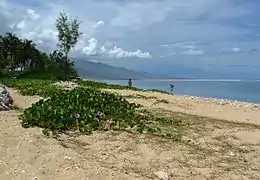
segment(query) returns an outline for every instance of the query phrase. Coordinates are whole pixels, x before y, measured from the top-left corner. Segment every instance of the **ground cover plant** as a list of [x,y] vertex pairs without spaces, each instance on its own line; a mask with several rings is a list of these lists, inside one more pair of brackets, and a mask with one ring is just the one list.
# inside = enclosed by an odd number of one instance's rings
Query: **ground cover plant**
[[59,132],[68,130],[73,131],[77,130],[85,134],[89,134],[95,130],[125,130],[133,132],[133,131],[143,133],[150,133],[171,138],[171,139],[178,140],[180,136],[176,136],[176,134],[161,132],[161,124],[172,123],[165,118],[153,116],[153,114],[139,107],[142,107],[137,104],[128,102],[125,98],[116,94],[102,91],[96,88],[86,87],[78,87],[72,90],[65,90],[57,88],[54,84],[54,81],[26,79],[3,79],[5,80],[0,80],[0,82],[10,87],[16,88],[24,95],[37,95],[47,97],[45,100],[41,100],[25,110],[21,117],[22,122],[22,126],[26,128],[35,126],[43,128],[45,133],[51,132]]
[[126,85],[122,85],[110,84],[103,82],[96,81],[90,80],[81,80],[77,82],[79,83],[78,84],[82,86],[85,86],[93,88],[104,89],[119,89],[123,90],[124,89],[128,89],[138,91],[147,91],[158,92],[162,93],[171,94],[171,93],[161,90],[153,89],[146,90],[139,88],[134,87],[130,87]]
[[9,87],[11,87],[19,90],[19,92],[23,95],[27,95],[31,96],[34,95],[38,95],[44,97],[49,97],[60,91],[56,86],[52,86],[55,81],[49,80],[30,79],[0,79],[0,83],[1,83]]

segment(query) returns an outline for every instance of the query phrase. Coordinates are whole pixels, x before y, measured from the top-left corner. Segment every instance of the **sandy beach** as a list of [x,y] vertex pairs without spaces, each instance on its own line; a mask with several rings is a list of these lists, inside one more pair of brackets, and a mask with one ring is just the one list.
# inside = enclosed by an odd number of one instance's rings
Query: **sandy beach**
[[[181,112],[190,114],[195,115],[208,117],[243,123],[252,123],[260,125],[260,104],[255,104],[224,99],[206,98],[197,97],[193,96],[171,95],[164,94],[156,92],[143,92],[128,90],[116,90],[106,89],[106,91],[118,93],[118,94],[131,97],[132,98],[128,98],[129,101],[138,103],[148,108],[162,109],[175,112]],[[165,100],[169,103],[157,103]],[[139,98],[143,96],[147,97],[145,98]]]
[[22,109],[20,110],[0,112],[0,142],[1,146],[0,153],[0,180],[7,180],[16,179],[67,180],[92,179],[90,180],[121,179],[138,179],[143,180],[158,179],[158,171],[163,172],[167,179],[196,179],[200,180],[209,179],[260,179],[259,171],[260,167],[260,105],[254,104],[224,100],[186,96],[170,95],[154,92],[146,92],[127,90],[119,90],[105,89],[105,91],[114,92],[125,96],[129,101],[138,103],[147,108],[171,117],[182,118],[185,123],[183,130],[183,137],[181,142],[173,142],[146,135],[110,131],[103,133],[97,132],[89,136],[73,136],[64,134],[55,139],[44,136],[40,128],[33,128],[25,129],[21,127],[18,117],[25,108],[38,101],[41,97],[34,96],[32,97],[20,95],[16,90],[8,89],[14,99],[14,104]]

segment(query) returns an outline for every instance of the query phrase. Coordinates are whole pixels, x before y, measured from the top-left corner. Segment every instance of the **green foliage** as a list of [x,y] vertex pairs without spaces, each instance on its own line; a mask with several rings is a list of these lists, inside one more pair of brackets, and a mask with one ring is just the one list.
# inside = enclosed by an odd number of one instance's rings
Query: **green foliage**
[[[21,117],[23,127],[31,127],[35,126],[43,128],[44,133],[48,134],[50,131],[55,132],[70,130],[78,130],[84,134],[88,134],[95,130],[102,130],[107,122],[109,122],[112,130],[124,130],[137,131],[141,133],[149,133],[170,138],[176,140],[176,136],[167,133],[163,133],[160,127],[160,124],[169,123],[168,119],[154,116],[153,114],[145,110],[141,110],[138,104],[128,102],[126,99],[121,96],[111,93],[101,91],[96,88],[80,87],[70,91],[61,89],[59,89],[52,84],[56,81],[45,80],[25,79],[0,79],[0,82],[10,87],[16,88],[24,95],[38,95],[46,98],[45,100],[41,100],[30,107],[31,108],[26,109]],[[101,118],[98,118],[97,113],[102,112]],[[74,117],[79,114],[79,118]]]
[[[137,105],[129,102],[123,98],[114,94],[109,93],[105,93],[94,89],[78,88],[71,91],[61,91],[58,93],[52,95],[50,99],[46,100],[42,100],[35,104],[30,108],[25,111],[22,117],[24,127],[35,126],[39,126],[53,131],[58,130],[75,130],[77,129],[84,133],[89,133],[96,129],[100,129],[104,127],[105,124],[108,120],[111,124],[111,128],[116,130],[136,127],[141,132],[145,129],[145,125],[138,116],[136,112]],[[100,110],[103,114],[100,125],[98,122],[97,114]],[[76,114],[80,114],[80,118],[76,119],[75,116]]]
[[[68,21],[68,18],[65,13],[61,13],[61,16],[57,20],[57,26],[59,33],[59,37],[60,45],[62,52],[55,50],[52,54],[47,54],[38,50],[35,44],[31,40],[19,38],[15,34],[11,33],[7,33],[3,36],[0,35],[0,76],[18,76],[18,78],[35,78],[46,79],[48,78],[53,79],[57,79],[68,80],[77,77],[77,73],[74,66],[74,62],[70,61],[68,58],[68,54],[70,50],[74,47],[78,40],[78,38],[81,33],[78,32],[79,24],[77,20],[73,20],[70,24]],[[17,69],[21,69],[18,72]],[[49,76],[46,74],[50,74]]]
[[79,85],[93,88],[102,89],[128,89],[138,91],[147,91],[158,92],[167,94],[171,94],[165,91],[154,89],[152,89],[146,90],[134,87],[131,87],[122,85],[110,84],[102,82],[90,80],[82,80],[78,81],[78,83]]
[[1,70],[5,69],[8,63],[7,59],[4,58],[0,56],[0,70]]
[[[104,88],[111,89],[131,89],[127,86],[120,85],[110,84],[106,83],[97,81],[89,80],[82,80],[78,81],[78,84],[82,86],[93,87],[91,88],[106,89]],[[132,90],[142,90],[134,87],[131,87]]]
[[60,80],[64,79],[61,77],[63,77],[61,73],[58,69],[50,70],[52,69],[44,70],[32,70],[26,69],[26,70],[19,72],[16,77],[18,79],[33,79],[50,80]]
[[61,49],[65,54],[65,55],[67,59],[68,54],[73,47],[75,46],[78,41],[78,39],[81,34],[79,31],[79,27],[80,23],[75,19],[70,22],[69,19],[68,15],[64,12],[61,12],[59,17],[56,20],[56,27],[58,31],[59,35],[58,33],[59,44],[58,44]]
[[52,85],[55,81],[48,80],[26,79],[1,79],[0,82],[1,83],[9,87],[15,88],[19,90],[19,92],[23,95],[30,95],[28,96],[38,95],[44,97],[50,97],[56,93],[58,93],[60,90],[54,86]]
[[64,57],[60,56],[61,52],[54,54],[55,58],[60,58],[60,69],[62,69],[63,79],[68,80],[66,79],[70,79],[70,77],[75,77],[77,76],[77,72],[75,70],[74,66],[74,62],[72,62],[68,59],[68,55],[71,49],[75,46],[78,41],[79,36],[83,33],[79,33],[79,27],[80,23],[75,19],[70,22],[68,16],[65,12],[61,12],[59,17],[56,20],[56,27],[58,31],[58,39],[59,41],[58,45],[63,53],[66,55]]
[[[63,53],[59,52],[56,50],[49,54],[44,53],[38,50],[33,42],[29,40],[16,37],[16,35],[11,33],[7,33],[6,36],[0,36],[0,72],[1,76],[10,77],[15,76],[19,78],[29,78],[52,79],[56,79],[65,80],[77,77],[77,73],[74,67],[74,63],[66,59]],[[17,71],[16,68],[20,68],[22,70]]]

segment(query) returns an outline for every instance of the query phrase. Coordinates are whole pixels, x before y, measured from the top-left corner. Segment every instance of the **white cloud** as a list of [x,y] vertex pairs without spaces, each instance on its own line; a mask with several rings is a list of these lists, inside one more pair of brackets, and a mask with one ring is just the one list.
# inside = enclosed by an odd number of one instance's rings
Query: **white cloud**
[[88,40],[88,45],[84,47],[83,46],[82,52],[87,55],[90,56],[103,56],[111,58],[127,58],[131,57],[142,58],[151,58],[152,56],[147,52],[142,52],[142,51],[138,49],[134,52],[129,52],[115,46],[112,47],[114,48],[108,48],[104,45],[99,45],[98,40],[94,39],[96,38],[92,38]]
[[[240,54],[238,50],[231,47],[239,47],[243,50],[242,53],[249,49],[256,49],[259,45],[259,37],[255,29],[260,23],[257,18],[250,18],[250,13],[253,17],[257,17],[257,12],[253,7],[258,7],[258,3],[247,2],[243,3],[238,3],[234,0],[221,1],[217,0],[165,0],[161,1],[155,0],[143,1],[133,0],[129,1],[109,0],[105,1],[89,0],[66,1],[62,0],[53,1],[47,0],[31,4],[32,0],[27,2],[6,0],[0,0],[0,32],[8,31],[8,26],[13,28],[14,32],[19,36],[26,37],[33,40],[44,49],[52,49],[56,48],[57,40],[56,36],[55,19],[59,13],[63,9],[73,17],[76,17],[82,21],[81,28],[82,36],[78,44],[72,52],[73,56],[80,53],[95,56],[118,57],[136,57],[140,58],[155,57],[164,56],[163,60],[171,59],[172,51],[183,60],[191,57],[183,55],[202,55],[200,56],[192,57],[193,60],[197,58],[199,63],[203,63],[204,59],[210,59],[209,57],[225,56],[228,62],[233,56]],[[224,53],[220,52],[223,47],[226,47]],[[260,53],[255,51],[246,51],[249,53]],[[220,13],[214,9],[222,9]],[[249,27],[248,23],[254,25]],[[218,59],[213,62],[217,63]]]
[[88,40],[88,46],[83,47],[82,52],[87,55],[97,55],[97,48],[98,50],[97,45],[98,41],[96,39],[92,38]]
[[112,57],[121,58],[133,57],[144,58],[150,58],[152,57],[149,52],[142,52],[142,51],[138,49],[134,52],[132,52],[126,51],[122,49],[115,46],[114,45],[113,49],[108,50],[107,52],[108,56]]
[[97,25],[103,25],[104,23],[104,21],[99,21],[98,20]]
[[36,20],[40,18],[40,15],[36,13],[35,12],[34,10],[30,9],[28,9],[27,12],[31,19]]
[[235,52],[240,52],[242,50],[239,48],[232,48],[232,51]]
[[23,20],[17,24],[16,27],[19,29],[24,29],[25,27],[25,20]]
[[194,42],[184,42],[186,43],[182,43],[185,45],[181,45],[181,48],[186,50],[182,51],[182,54],[187,55],[200,55],[204,54],[204,51],[197,49],[196,43]]
[[187,55],[200,55],[204,54],[204,51],[200,50],[188,49],[190,50],[183,51],[182,54]]
[[97,23],[93,25],[93,28],[98,28],[102,26],[102,24],[103,26],[105,22],[103,21],[98,21]]
[[161,44],[163,45],[158,45],[158,47],[169,47],[171,45],[167,44]]
[[[57,12],[50,13],[49,16],[42,18],[40,22],[41,15],[37,13],[34,9],[27,9],[16,23],[15,22],[10,26],[14,29],[15,33],[21,36],[35,41],[39,46],[43,46],[48,49],[55,49],[57,44],[57,31],[55,25],[55,19],[58,15],[53,15]],[[141,50],[137,49],[136,51],[132,52],[123,49],[115,45],[111,48],[106,47],[99,42],[94,37],[97,32],[99,32],[100,28],[106,24],[102,19],[98,21],[85,21],[87,22],[82,21],[81,26],[81,31],[83,32],[83,36],[79,40],[78,44],[76,45],[75,49],[72,50],[72,54],[77,57],[77,53],[83,54],[89,56],[102,56],[112,58],[125,58],[129,57],[144,58],[149,58],[151,57],[150,53],[146,52],[142,52]],[[102,43],[104,44],[109,44],[109,40]]]

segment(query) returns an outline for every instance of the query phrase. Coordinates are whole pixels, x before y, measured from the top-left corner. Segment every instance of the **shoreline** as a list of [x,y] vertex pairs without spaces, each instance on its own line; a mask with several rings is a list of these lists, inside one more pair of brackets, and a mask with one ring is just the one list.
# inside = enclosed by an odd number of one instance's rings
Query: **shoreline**
[[[200,96],[196,96],[184,94],[176,94],[172,93],[174,94],[165,94],[166,95],[174,96],[175,97],[184,98],[188,100],[195,100],[207,102],[212,103],[214,103],[218,105],[230,105],[240,107],[246,107],[258,109],[260,110],[260,103],[256,103],[244,101],[235,100],[223,98],[207,97]],[[147,89],[143,89],[145,90],[144,92],[158,93],[163,94],[165,93],[158,92],[155,92],[151,90]],[[132,90],[130,91],[134,91],[136,90]],[[136,92],[138,92],[137,90]]]
[[205,117],[209,117],[215,119],[225,120],[240,123],[248,123],[260,125],[259,116],[260,118],[260,104],[250,103],[224,99],[210,98],[204,98],[196,96],[182,95],[178,95],[164,94],[159,92],[145,91],[138,91],[123,89],[125,90],[111,89],[103,89],[106,91],[113,92],[126,97],[130,102],[137,103],[142,105],[146,108],[155,109],[162,109],[166,111],[183,113],[193,115]]
[[[165,91],[167,93],[160,92],[158,92],[163,90],[157,89],[148,89],[135,86],[132,88],[136,88],[139,89],[139,90],[133,89],[134,90],[128,89],[120,89],[123,90],[129,90],[138,92],[142,92],[140,90],[144,90],[143,92],[157,93],[159,93],[177,97],[184,98],[190,100],[197,100],[212,103],[214,103],[218,105],[229,105],[234,106],[238,108],[240,107],[244,107],[253,109],[257,109],[260,110],[260,102],[258,103],[246,101],[237,100],[225,98],[208,97],[202,96],[197,96],[185,94],[175,94],[174,92],[172,93]],[[98,80],[94,80],[94,82],[96,81],[97,82],[105,83],[112,86],[116,85],[117,86],[126,87],[126,85],[112,83],[108,83],[104,80],[105,81]],[[93,81],[93,80],[85,79],[87,81]],[[157,91],[152,91],[154,90],[159,90]],[[104,89],[106,89],[105,87]],[[109,89],[111,89],[110,87]],[[119,88],[118,90],[120,90]]]
[[[0,179],[11,179],[17,177],[28,179],[50,179],[54,177],[58,180],[71,179],[109,179],[119,177],[116,179],[140,179],[144,180],[155,179],[158,173],[176,179],[186,179],[190,177],[197,179],[214,179],[218,177],[226,179],[236,179],[251,178],[258,173],[260,152],[260,124],[259,119],[260,111],[244,106],[232,109],[229,103],[215,103],[218,99],[207,99],[198,97],[174,95],[164,93],[148,91],[137,91],[126,89],[103,89],[99,86],[100,90],[123,95],[129,101],[143,105],[145,109],[155,114],[157,118],[164,117],[168,119],[162,124],[158,121],[150,125],[157,125],[165,132],[175,133],[180,139],[176,142],[147,134],[131,133],[124,131],[96,131],[89,135],[69,133],[46,137],[41,128],[36,127],[30,128],[23,128],[19,119],[22,111],[41,99],[41,96],[25,96],[20,94],[18,90],[9,87],[10,93],[19,109],[10,111],[1,111],[0,120],[2,124],[0,128],[2,138],[0,140],[2,151],[0,155],[2,165],[2,173]],[[64,85],[63,88],[73,89],[77,84],[69,82],[64,84],[56,83],[55,85]],[[148,124],[150,119],[145,119]],[[254,176],[257,180],[260,176]],[[42,87],[36,86],[37,89]],[[248,168],[250,166],[256,168]]]
[[173,94],[176,96],[180,96],[184,97],[188,99],[199,99],[207,102],[211,102],[215,103],[219,105],[227,105],[227,104],[235,106],[235,105],[238,106],[243,106],[253,108],[260,109],[260,103],[256,103],[245,101],[236,100],[223,98],[207,97],[197,96],[187,95],[177,94]]
[[[248,99],[247,96],[244,97],[242,92],[241,94],[243,96],[239,96],[240,94],[236,95],[234,92],[234,95],[231,91],[223,92],[224,95],[231,92],[230,97],[216,97],[219,95],[214,95],[214,92],[211,96],[209,95],[203,95],[203,93],[199,93],[195,94],[191,92],[189,93],[175,92],[175,90],[173,90],[173,94],[177,95],[186,96],[196,97],[208,99],[219,99],[227,101],[247,103],[254,104],[260,104],[260,100],[258,97],[257,99],[251,98],[252,94],[249,94]],[[148,91],[156,90],[161,91],[163,91],[167,93],[171,93],[168,87],[164,89],[162,88],[156,88],[141,86],[139,82],[139,86],[132,86],[135,88],[142,89]],[[103,80],[99,82],[102,82],[111,85],[113,85],[126,86],[127,80],[125,84],[119,83],[122,81],[117,82],[117,80]],[[219,80],[215,82],[241,82],[243,81],[233,80],[231,81],[227,80],[225,81]],[[171,84],[172,83],[168,80],[157,80],[160,82],[167,82]],[[174,82],[181,81],[188,81],[186,80],[173,80]],[[253,82],[260,83],[260,81],[254,80],[252,82]],[[196,82],[197,80],[192,80],[189,82]],[[167,84],[165,84],[164,87],[167,87]],[[148,82],[150,80],[144,80]],[[252,81],[245,81],[246,82],[251,82]],[[208,82],[206,81],[201,81],[202,82]],[[244,94],[246,95],[248,94],[247,93]],[[212,80],[208,81],[211,82]],[[198,83],[199,81],[201,80],[198,80]]]
[[227,99],[213,98],[208,98],[197,96],[170,94],[161,92],[144,89],[130,89],[126,87],[120,87],[120,85],[106,84],[101,84],[89,83],[83,84],[72,82],[61,82],[55,85],[63,86],[61,87],[66,88],[72,89],[77,86],[88,86],[102,90],[118,94],[122,96],[131,102],[139,104],[149,109],[162,109],[165,111],[178,112],[187,114],[224,120],[236,122],[251,123],[260,125],[259,116],[260,118],[260,104]]

